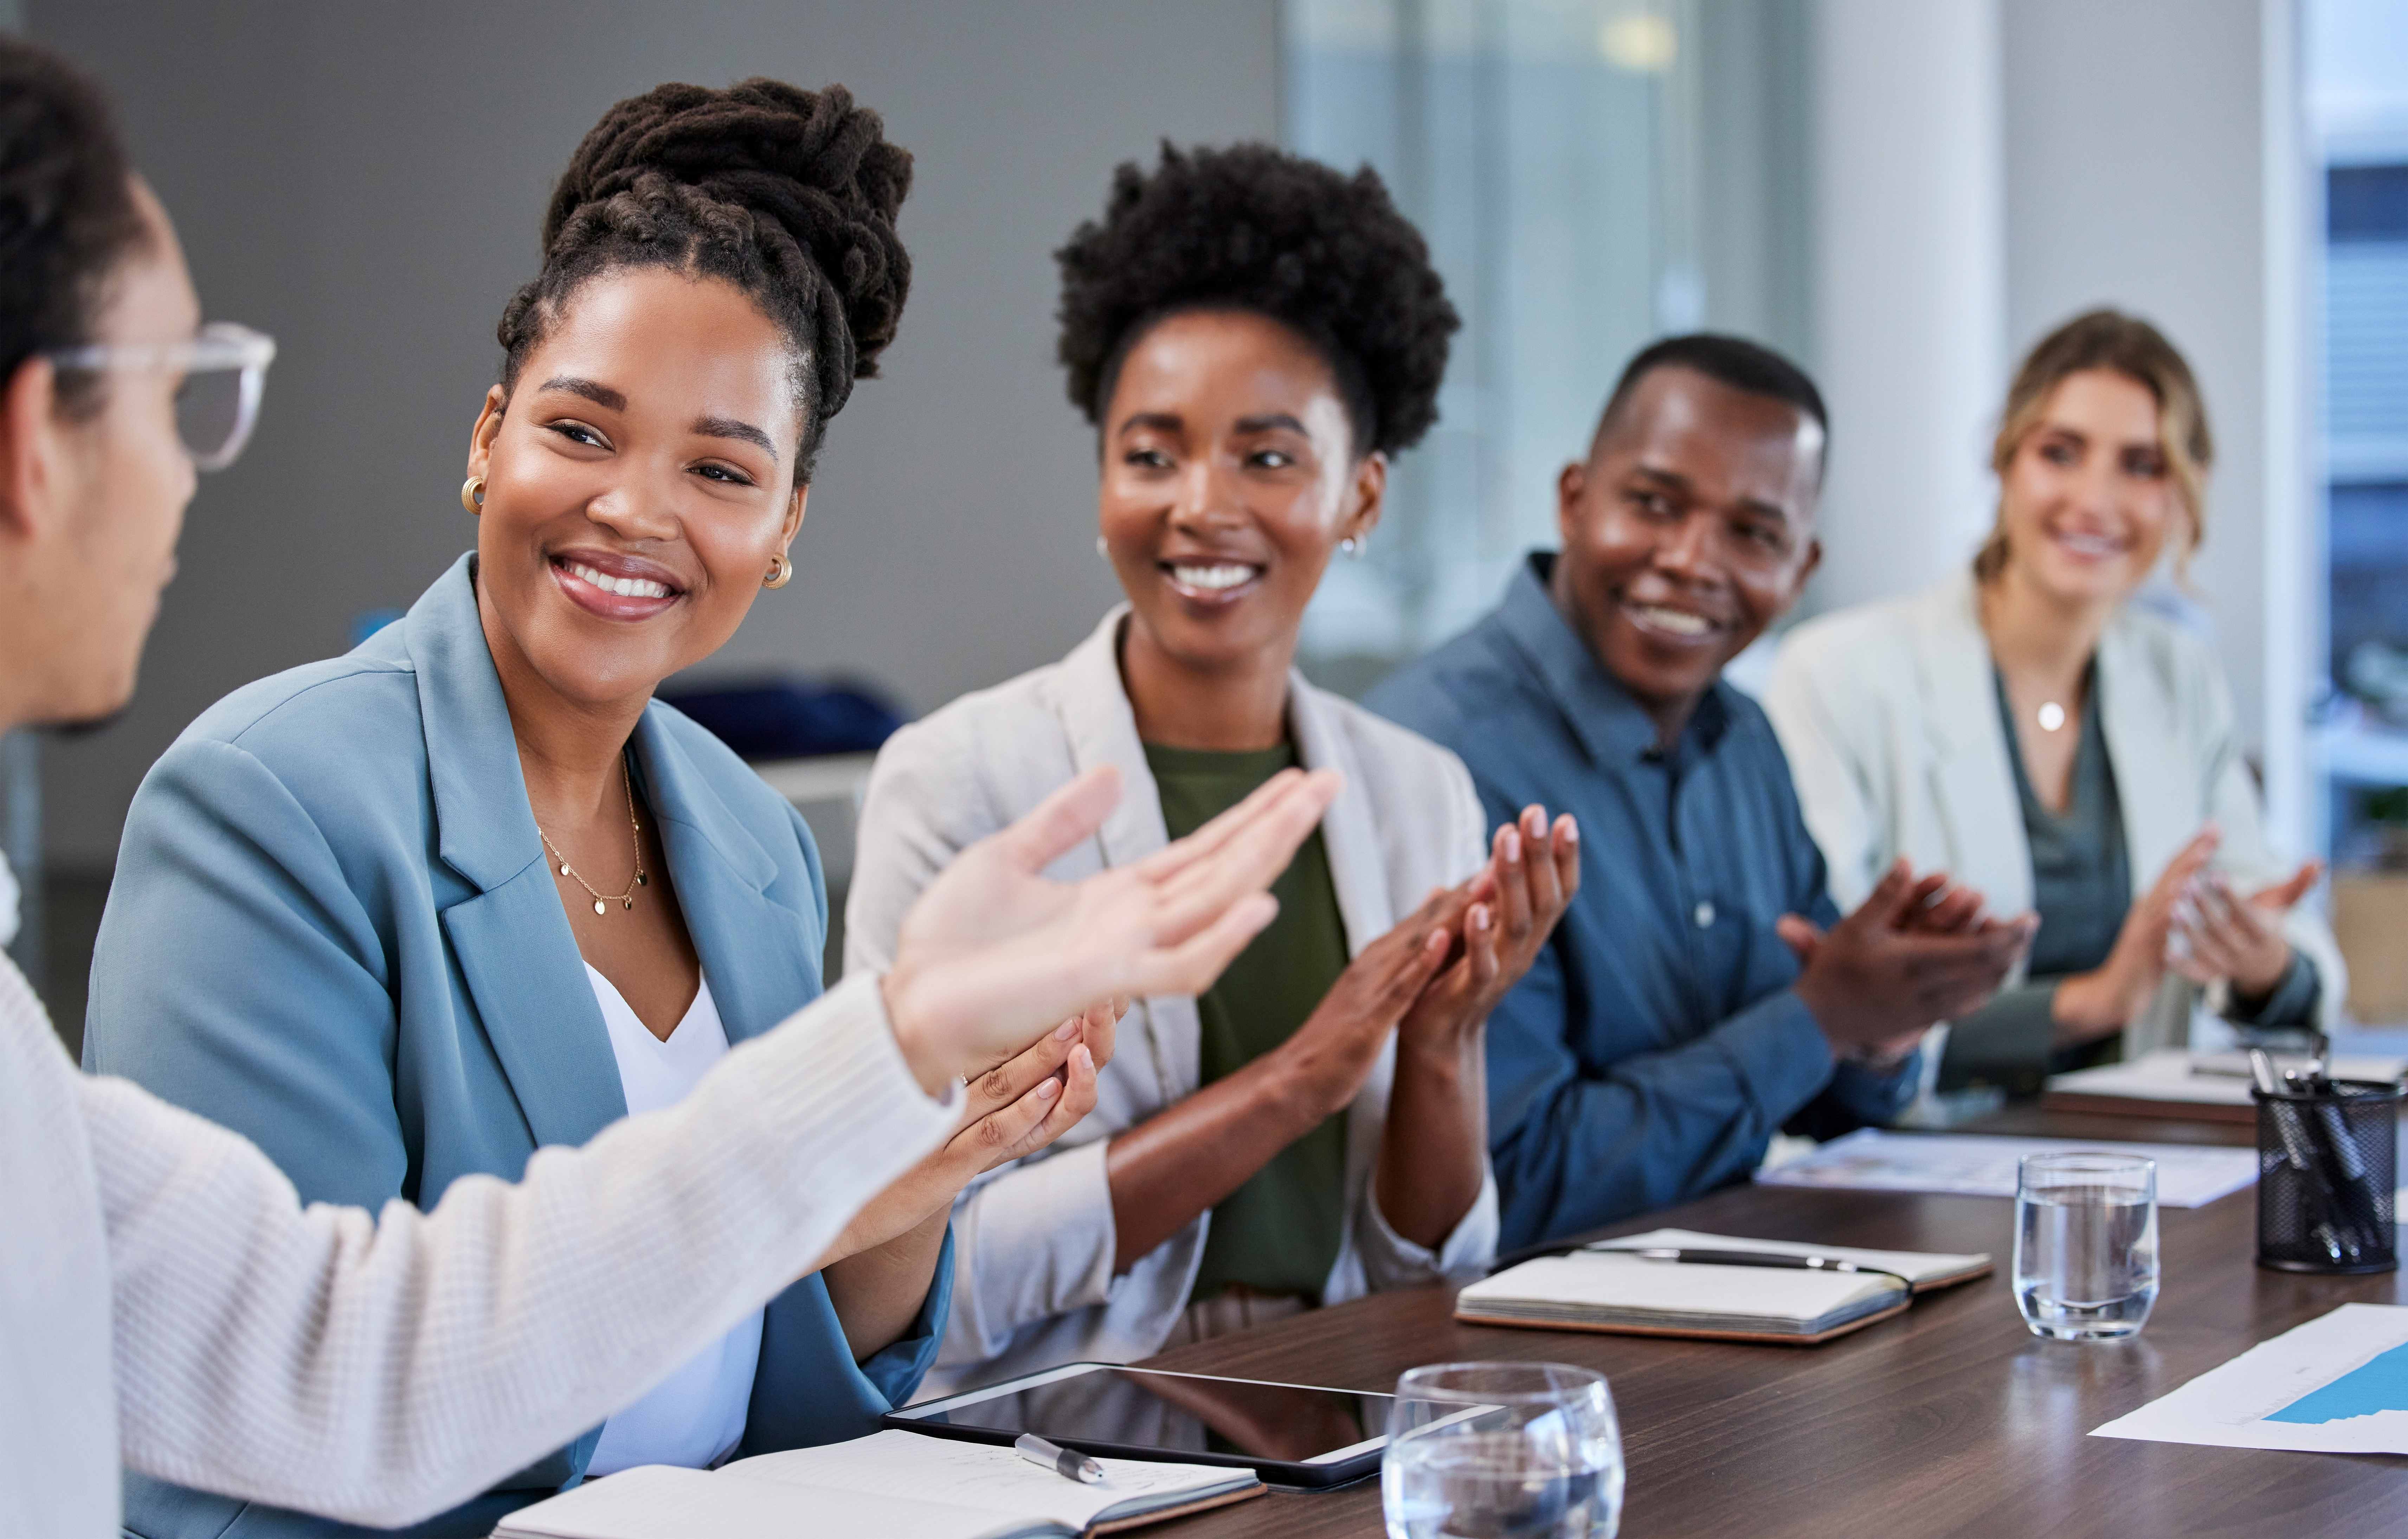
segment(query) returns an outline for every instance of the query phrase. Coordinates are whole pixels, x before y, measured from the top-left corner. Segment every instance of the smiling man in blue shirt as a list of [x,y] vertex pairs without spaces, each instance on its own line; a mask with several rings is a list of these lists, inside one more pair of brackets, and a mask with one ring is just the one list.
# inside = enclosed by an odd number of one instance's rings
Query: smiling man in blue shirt
[[1680,1201],[1748,1175],[1784,1124],[1823,1134],[1896,1114],[1914,1094],[1920,1033],[1993,993],[2029,941],[2030,920],[1985,918],[1978,895],[1897,868],[1856,912],[1842,919],[1827,892],[1825,864],[1802,820],[1782,751],[1760,707],[1721,679],[1722,668],[1791,606],[1820,558],[1813,524],[1826,449],[1827,414],[1812,380],[1778,354],[1736,338],[1696,335],[1659,342],[1632,360],[1606,407],[1585,461],[1566,466],[1558,482],[1562,554],[1533,553],[1495,611],[1372,692],[1370,706],[1458,752],[1493,816],[1506,820],[1533,801],[1576,816],[1587,848],[1582,889],[1538,963],[1488,1021],[1491,1136],[1507,1247],[1539,1243]]

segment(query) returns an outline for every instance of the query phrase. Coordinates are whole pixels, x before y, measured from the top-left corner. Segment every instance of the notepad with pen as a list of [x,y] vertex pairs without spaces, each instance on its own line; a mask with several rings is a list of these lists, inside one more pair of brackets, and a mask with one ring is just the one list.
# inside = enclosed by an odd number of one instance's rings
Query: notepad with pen
[[1107,1459],[1101,1483],[1083,1484],[1025,1461],[1010,1447],[942,1440],[890,1429],[849,1443],[756,1456],[709,1472],[663,1466],[638,1467],[594,1480],[512,1514],[494,1532],[494,1539],[781,1539],[799,1534],[862,1534],[882,1539],[1033,1539],[1114,1533],[1259,1495],[1267,1489],[1249,1469]]
[[1979,1277],[1992,1269],[1989,1255],[1903,1252],[1761,1240],[1668,1229],[1612,1239],[1521,1262],[1460,1290],[1455,1317],[1471,1323],[1801,1345],[1818,1344],[1904,1311],[1915,1294]]

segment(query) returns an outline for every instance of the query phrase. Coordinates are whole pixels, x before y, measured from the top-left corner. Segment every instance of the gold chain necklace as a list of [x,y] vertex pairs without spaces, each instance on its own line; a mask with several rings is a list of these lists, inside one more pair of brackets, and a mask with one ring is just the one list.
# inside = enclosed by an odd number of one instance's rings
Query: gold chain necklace
[[635,853],[635,876],[622,894],[607,895],[597,891],[576,872],[566,856],[538,823],[538,837],[557,865],[558,873],[574,880],[592,897],[594,911],[597,916],[607,915],[609,902],[619,902],[625,910],[633,910],[632,895],[637,888],[649,885],[644,866],[639,827],[633,804],[631,774],[623,753],[622,769]]

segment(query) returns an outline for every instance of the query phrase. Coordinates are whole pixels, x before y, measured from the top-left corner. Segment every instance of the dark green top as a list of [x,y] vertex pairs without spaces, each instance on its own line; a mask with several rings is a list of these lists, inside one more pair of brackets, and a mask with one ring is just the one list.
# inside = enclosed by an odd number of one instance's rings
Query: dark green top
[[[2046,1075],[2109,1059],[2118,1050],[2116,1037],[2057,1053],[2053,1050],[2055,989],[2064,977],[2100,967],[2112,951],[2132,901],[2131,876],[2117,785],[2104,734],[2101,691],[2094,664],[2087,675],[2067,809],[2059,815],[2041,801],[2029,781],[2003,680],[1993,671],[1994,689],[2013,769],[2033,870],[2033,910],[2041,919],[2023,985],[2001,991],[1989,1005],[1953,1024],[1941,1074],[1942,1090],[1980,1081],[1998,1085],[2015,1094],[2037,1093]],[[2317,994],[2315,968],[2295,954],[2291,966],[2266,1001],[2235,1005],[2232,1018],[2262,1026],[2313,1020]]]
[[[1350,960],[1325,846],[1316,831],[1270,889],[1280,905],[1278,915],[1197,1001],[1201,1033],[1201,1083],[1210,1085],[1286,1041],[1326,996]],[[1214,1209],[1193,1297],[1209,1299],[1232,1282],[1268,1292],[1297,1294],[1317,1301],[1340,1248],[1344,1206],[1345,1119],[1340,1113],[1289,1146]],[[1143,747],[1170,839],[1182,838],[1297,761],[1292,746],[1248,752],[1192,750],[1148,744]]]

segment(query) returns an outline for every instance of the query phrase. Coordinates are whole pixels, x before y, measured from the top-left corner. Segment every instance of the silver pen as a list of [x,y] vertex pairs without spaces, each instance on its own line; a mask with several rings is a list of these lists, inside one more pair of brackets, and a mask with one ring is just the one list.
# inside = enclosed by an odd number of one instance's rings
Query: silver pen
[[1029,1461],[1048,1468],[1066,1478],[1083,1484],[1101,1483],[1105,1473],[1097,1461],[1072,1450],[1064,1448],[1034,1433],[1025,1433],[1014,1439],[1013,1447],[1020,1456]]

